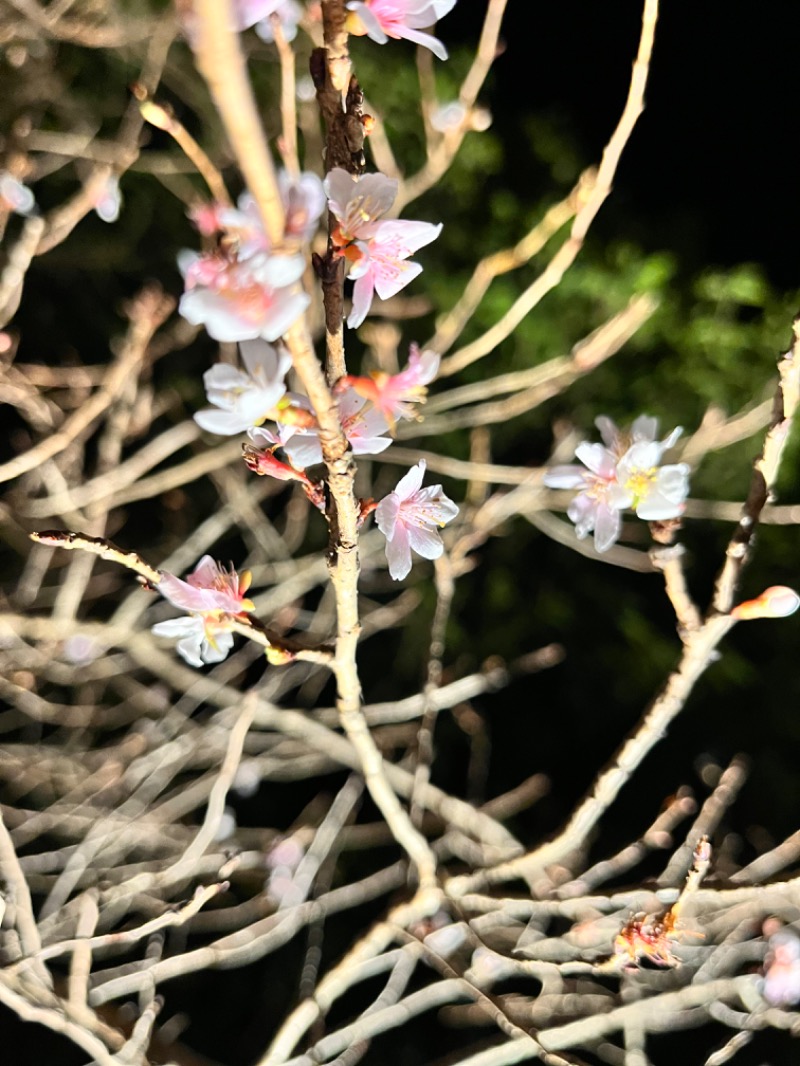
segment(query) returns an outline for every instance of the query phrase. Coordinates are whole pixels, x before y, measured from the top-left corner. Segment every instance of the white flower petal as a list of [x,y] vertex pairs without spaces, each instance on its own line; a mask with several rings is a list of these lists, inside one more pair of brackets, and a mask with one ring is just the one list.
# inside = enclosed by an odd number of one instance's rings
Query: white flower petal
[[432,560],[440,557],[445,549],[441,537],[437,531],[419,526],[409,525],[408,530],[408,537],[411,548],[418,554],[424,558]]
[[619,511],[611,509],[601,503],[597,507],[595,515],[595,524],[594,541],[596,550],[601,553],[606,551],[617,541],[621,527],[621,515]]
[[390,540],[387,537],[386,552],[390,575],[395,580],[401,580],[407,576],[411,569],[412,562],[411,557],[411,551],[408,536],[408,532],[404,526],[399,523],[395,526],[393,535]]

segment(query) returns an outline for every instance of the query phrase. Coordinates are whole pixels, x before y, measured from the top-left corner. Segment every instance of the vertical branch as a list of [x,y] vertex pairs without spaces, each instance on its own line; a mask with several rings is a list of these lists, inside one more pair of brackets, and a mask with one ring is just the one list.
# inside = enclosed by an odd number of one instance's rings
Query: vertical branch
[[778,362],[779,382],[774,399],[773,412],[761,454],[755,461],[748,496],[742,508],[741,516],[728,545],[725,564],[718,578],[713,604],[715,611],[726,613],[731,610],[740,576],[750,556],[757,526],[764,507],[769,500],[777,479],[783,453],[800,400],[800,315],[793,321],[793,338],[791,346]]
[[249,190],[255,199],[267,234],[274,245],[281,241],[284,229],[284,212],[272,158],[267,146],[237,35],[231,28],[234,23],[231,0],[195,0],[194,9],[197,17],[195,51],[197,65],[206,82],[223,121]]
[[[428,888],[436,884],[436,860],[425,838],[415,829],[386,777],[383,761],[363,717],[356,653],[360,630],[358,599],[358,529],[359,505],[354,492],[355,467],[329,385],[344,373],[344,353],[342,337],[343,273],[322,288],[326,303],[327,381],[316,355],[305,323],[300,319],[284,338],[316,416],[323,457],[328,473],[330,535],[328,553],[329,570],[337,604],[337,631],[333,667],[337,683],[337,704],[342,725],[357,751],[367,787],[395,837],[416,866],[421,888]],[[198,26],[196,45],[197,63],[210,88],[245,179],[258,204],[270,239],[277,243],[283,234],[284,216],[272,162],[257,113],[237,35],[231,29],[231,0],[197,0],[195,7]],[[349,170],[363,166],[363,127],[360,120],[361,91],[350,77],[344,0],[322,0],[327,47],[312,54],[312,72],[328,126],[327,166],[338,165],[346,158]],[[342,113],[341,95],[346,87],[345,107]]]
[[272,14],[271,21],[274,41],[279,55],[281,71],[281,104],[282,138],[280,147],[285,166],[294,177],[298,177],[300,172],[297,135],[296,78],[294,50],[286,39],[280,19],[277,14]]
[[[345,25],[346,12],[343,4],[333,0],[324,0],[322,6],[325,47],[314,50],[311,59],[311,74],[316,88],[318,104],[326,126],[325,169],[342,168],[353,174],[360,174],[364,167],[363,93],[351,70]],[[343,334],[343,289],[345,266],[343,259],[332,256],[332,247],[329,243],[328,254],[315,262],[321,280],[326,324],[326,366],[328,381],[331,386],[346,373]]]
[[431,768],[434,756],[433,737],[438,711],[432,698],[436,690],[441,686],[442,674],[442,660],[445,648],[445,636],[455,591],[455,579],[451,561],[445,553],[435,563],[436,606],[432,623],[428,657],[427,677],[424,693],[425,706],[417,737],[417,758],[411,802],[412,819],[419,825],[424,813],[424,807],[420,802],[420,794],[430,782]]

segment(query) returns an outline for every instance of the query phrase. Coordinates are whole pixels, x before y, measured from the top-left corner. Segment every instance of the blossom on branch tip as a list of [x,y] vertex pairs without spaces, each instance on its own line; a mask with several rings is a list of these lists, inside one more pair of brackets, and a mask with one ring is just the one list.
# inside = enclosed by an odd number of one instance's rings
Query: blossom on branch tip
[[205,372],[203,378],[208,401],[220,410],[205,409],[196,413],[193,418],[202,429],[221,435],[234,435],[256,425],[268,416],[286,393],[285,376],[291,365],[291,358],[285,350],[278,351],[262,339],[242,341],[239,346],[245,370],[223,363],[218,363]]
[[233,569],[226,569],[207,555],[202,557],[195,569],[184,581],[167,572],[162,572],[157,586],[160,593],[173,605],[190,613],[186,616],[158,623],[151,629],[155,635],[178,639],[177,651],[191,666],[222,662],[233,646],[231,620],[254,610],[254,604],[245,596],[251,581],[251,573],[247,570],[240,575]]
[[596,551],[607,551],[618,538],[621,527],[621,512],[629,508],[645,521],[661,521],[678,517],[683,513],[690,469],[686,464],[659,466],[664,452],[674,444],[681,432],[678,428],[662,441],[657,441],[658,421],[643,415],[634,422],[629,433],[622,433],[609,418],[602,416],[596,421],[604,444],[581,442],[574,453],[583,465],[554,466],[544,476],[544,484],[551,488],[581,490],[568,507],[567,514],[575,525],[578,538],[582,539],[593,531]]
[[424,558],[432,560],[441,557],[444,547],[438,529],[457,516],[459,507],[443,493],[441,485],[421,487],[426,467],[425,460],[420,460],[417,465],[409,470],[398,483],[394,491],[380,501],[375,510],[376,524],[386,538],[386,554],[391,578],[401,580],[411,571],[411,549]]
[[253,577],[248,570],[239,575],[234,569],[226,569],[206,554],[185,581],[163,571],[157,590],[174,606],[196,613],[220,613],[235,615],[252,611],[255,605],[245,596]]
[[34,195],[29,188],[7,171],[0,171],[0,206],[4,206],[8,210],[23,216],[31,215],[34,211],[36,206]]
[[404,38],[429,49],[440,59],[447,60],[448,54],[442,43],[430,34],[420,32],[421,28],[430,27],[454,7],[456,0],[352,0],[346,5],[351,14],[348,19],[348,30],[355,35],[367,35],[379,44],[387,43],[389,38],[397,39]]
[[793,589],[783,586],[773,586],[766,589],[757,598],[741,603],[732,609],[731,616],[739,620],[750,620],[762,618],[778,618],[787,617],[794,613],[800,606],[800,597]]

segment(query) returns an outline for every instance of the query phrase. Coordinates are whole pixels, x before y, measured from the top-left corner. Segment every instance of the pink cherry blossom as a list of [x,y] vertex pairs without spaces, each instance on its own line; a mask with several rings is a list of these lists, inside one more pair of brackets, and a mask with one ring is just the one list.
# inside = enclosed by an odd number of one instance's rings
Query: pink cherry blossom
[[420,460],[398,483],[394,491],[380,501],[375,511],[376,524],[387,539],[386,552],[391,578],[401,580],[411,571],[411,549],[426,559],[436,559],[442,555],[444,548],[438,529],[457,516],[459,508],[443,492],[440,484],[421,489],[426,466],[425,460]]
[[394,220],[379,223],[369,241],[358,240],[357,245],[363,256],[353,265],[347,276],[355,281],[352,310],[347,320],[348,327],[355,328],[362,324],[368,313],[375,293],[384,300],[394,296],[415,278],[423,270],[420,264],[407,261],[409,256],[435,239],[441,231],[443,226],[419,221]]
[[[391,437],[384,436],[389,428],[384,415],[353,390],[349,389],[337,399],[340,422],[354,454],[371,455],[379,454],[392,444]],[[281,444],[294,467],[302,469],[322,462],[322,451],[318,430],[299,428]]]
[[33,213],[36,207],[34,195],[31,190],[7,171],[0,171],[0,205],[11,211],[23,216],[27,216]]
[[210,556],[204,555],[194,570],[184,581],[167,572],[163,572],[158,587],[160,593],[175,606],[194,613],[215,615],[224,614],[235,615],[253,610],[254,604],[245,596],[251,580],[250,571],[245,571],[240,577],[234,569],[225,569]]
[[360,395],[371,401],[375,408],[381,412],[391,426],[398,419],[410,420],[417,417],[415,404],[425,403],[428,384],[435,378],[439,368],[441,358],[439,354],[432,351],[421,352],[416,344],[411,343],[409,353],[409,360],[405,369],[394,375],[379,371],[372,372],[370,377],[349,377],[344,380]]
[[338,226],[333,235],[334,244],[342,248],[356,239],[367,240],[373,236],[378,224],[391,208],[398,191],[398,182],[378,172],[357,177],[342,168],[333,168],[326,177],[324,186],[329,208],[338,221]]
[[645,416],[638,417],[628,433],[622,433],[608,417],[601,416],[597,422],[604,444],[580,442],[574,454],[585,466],[570,465],[553,467],[544,477],[544,484],[552,488],[581,490],[568,507],[567,515],[575,525],[578,538],[583,539],[593,531],[596,551],[604,552],[614,544],[621,532],[621,512],[630,507],[644,520],[655,521],[678,517],[682,513],[688,489],[689,468],[685,463],[659,467],[664,452],[675,443],[682,430],[676,428],[663,442],[654,440],[658,430],[658,420]]
[[223,363],[218,363],[205,372],[203,378],[208,401],[220,410],[204,409],[194,415],[196,423],[207,431],[222,435],[231,435],[242,432],[264,420],[286,393],[285,376],[291,365],[291,358],[285,350],[278,351],[261,339],[242,341],[239,346],[245,370]]
[[178,259],[185,278],[186,290],[180,301],[178,312],[192,324],[203,325],[214,339],[222,341],[243,341],[259,337],[274,342],[289,329],[310,303],[310,299],[297,284],[306,264],[301,255],[284,256],[260,254],[244,261],[218,254],[205,256],[186,251]]
[[198,668],[205,664],[219,663],[225,659],[233,646],[233,636],[224,623],[198,615],[191,615],[168,620],[155,624],[151,630],[155,635],[172,639],[178,638],[177,650],[188,664]]
[[378,43],[383,44],[390,38],[398,39],[405,38],[430,49],[441,60],[447,59],[447,51],[438,39],[428,34],[419,32],[422,28],[431,26],[454,7],[456,0],[362,0],[352,0],[346,5],[353,15],[349,21],[350,33],[365,34]]

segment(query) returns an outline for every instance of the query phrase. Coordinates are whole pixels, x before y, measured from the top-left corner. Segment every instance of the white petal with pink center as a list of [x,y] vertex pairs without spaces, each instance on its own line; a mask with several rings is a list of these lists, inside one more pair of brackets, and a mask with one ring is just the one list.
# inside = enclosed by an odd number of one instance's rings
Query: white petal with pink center
[[203,378],[208,401],[220,410],[205,409],[196,413],[194,419],[204,430],[221,435],[231,435],[245,431],[264,419],[286,393],[285,376],[291,365],[291,358],[285,350],[278,352],[262,339],[241,342],[240,348],[245,370],[221,362],[206,371]]
[[357,177],[342,168],[333,168],[326,177],[324,185],[329,207],[339,223],[340,230],[346,240],[369,239],[382,218],[390,209],[397,194],[398,182],[378,172]]
[[662,441],[657,441],[658,420],[647,415],[637,418],[627,433],[620,431],[611,419],[601,416],[595,421],[605,444],[581,442],[574,452],[587,469],[574,465],[556,466],[545,474],[542,483],[551,488],[581,490],[568,507],[567,514],[574,523],[579,540],[594,531],[595,548],[599,553],[608,550],[618,538],[621,528],[621,512],[631,507],[642,520],[657,521],[675,518],[683,513],[690,469],[686,464],[659,466],[664,452],[676,442],[682,430],[678,427]]
[[443,493],[441,484],[422,489],[421,485],[426,467],[425,460],[420,460],[398,483],[394,491],[380,501],[375,511],[376,524],[387,539],[386,552],[390,575],[396,580],[401,580],[411,571],[411,550],[428,559],[437,559],[445,548],[437,530],[458,515],[458,507]]
[[375,291],[383,301],[395,295],[422,272],[421,265],[407,260],[410,255],[436,238],[441,231],[442,225],[416,221],[396,220],[381,223],[376,227],[373,237],[365,242],[357,242],[363,256],[350,270],[348,277],[355,280],[352,309],[347,321],[349,328],[357,328],[367,316]]
[[260,254],[246,261],[225,261],[219,256],[202,256],[189,252],[179,256],[179,263],[186,279],[186,291],[180,300],[179,313],[192,324],[203,325],[214,339],[233,342],[261,338],[274,342],[291,327],[310,303],[310,299],[296,283],[302,275],[305,264],[303,256],[272,256]]

